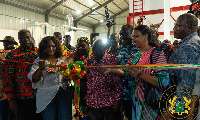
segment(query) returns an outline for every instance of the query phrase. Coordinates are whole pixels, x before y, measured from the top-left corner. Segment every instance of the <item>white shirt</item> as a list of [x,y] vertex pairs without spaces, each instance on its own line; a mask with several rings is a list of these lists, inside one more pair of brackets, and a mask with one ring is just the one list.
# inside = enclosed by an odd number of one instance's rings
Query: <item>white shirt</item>
[[[55,96],[59,89],[59,88],[64,86],[64,82],[63,84],[62,81],[63,76],[59,74],[61,73],[60,72],[54,73],[56,74],[50,73],[49,74],[46,70],[49,67],[45,67],[45,69],[43,72],[43,76],[42,76],[40,81],[36,83],[34,83],[32,82],[32,87],[35,89],[37,89],[36,98],[36,108],[37,108],[36,112],[39,113],[45,109],[46,107],[51,101]],[[28,78],[32,81],[32,76],[35,71],[39,68],[39,66],[33,65],[28,75]],[[60,59],[59,57],[57,64],[55,65],[60,65],[61,63],[66,61],[66,59],[65,57],[61,57]],[[34,63],[37,63],[42,59],[38,58],[36,59],[35,59]],[[48,64],[50,64],[51,63],[46,60],[45,62]]]

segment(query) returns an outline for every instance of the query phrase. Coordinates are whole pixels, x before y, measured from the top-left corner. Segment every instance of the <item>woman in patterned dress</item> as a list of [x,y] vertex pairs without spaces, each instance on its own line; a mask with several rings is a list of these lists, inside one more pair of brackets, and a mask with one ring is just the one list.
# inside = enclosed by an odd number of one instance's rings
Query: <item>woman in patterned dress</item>
[[[132,119],[133,120],[156,120],[160,119],[159,108],[153,108],[148,105],[144,98],[144,94],[148,94],[148,91],[145,91],[145,88],[144,83],[150,83],[149,85],[155,86],[158,90],[162,92],[168,85],[169,83],[169,77],[168,73],[166,69],[154,69],[153,71],[150,69],[140,69],[132,67],[127,67],[125,70],[121,71],[122,70],[111,69],[105,70],[105,73],[115,73],[121,75],[126,75],[131,74],[133,78],[134,83],[132,85],[133,97],[132,95],[133,100]],[[152,63],[155,64],[162,64],[167,63],[164,54],[161,50],[157,48],[157,45],[154,39],[152,39],[152,32],[148,26],[144,25],[138,25],[134,30],[132,36],[133,34],[133,41],[136,47],[141,49],[136,53],[135,53],[131,59],[129,59],[128,64],[131,65],[137,65],[150,64],[150,58],[152,58]]]
[[[147,69],[140,69],[131,67],[127,67],[125,71],[132,75],[135,82],[135,84],[133,88],[133,113],[133,117],[132,119],[138,120],[142,119],[147,120],[155,120],[160,118],[159,113],[159,108],[153,108],[148,105],[144,98],[144,94],[147,94],[147,91],[145,91],[144,83],[146,82],[153,86],[157,87],[158,90],[162,91],[169,83],[169,79],[167,70],[163,69],[153,69],[155,70]],[[132,65],[153,64],[162,64],[167,63],[164,54],[161,50],[157,49],[157,45],[154,39],[152,39],[152,32],[148,26],[144,25],[140,25],[135,28],[133,34],[133,41],[138,49],[139,47],[140,49],[141,50],[134,54],[134,56],[127,62]]]

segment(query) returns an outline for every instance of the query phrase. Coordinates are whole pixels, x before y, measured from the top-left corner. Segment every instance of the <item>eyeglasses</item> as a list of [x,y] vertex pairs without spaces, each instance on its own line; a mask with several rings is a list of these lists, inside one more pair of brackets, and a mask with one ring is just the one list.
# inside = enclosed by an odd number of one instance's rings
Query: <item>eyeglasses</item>
[[193,25],[181,24],[183,25],[176,23],[174,23],[174,26],[179,26],[177,27],[186,26],[196,26],[198,25]]
[[174,26],[181,27],[181,26],[185,26],[187,25],[183,25],[176,23],[174,23]]

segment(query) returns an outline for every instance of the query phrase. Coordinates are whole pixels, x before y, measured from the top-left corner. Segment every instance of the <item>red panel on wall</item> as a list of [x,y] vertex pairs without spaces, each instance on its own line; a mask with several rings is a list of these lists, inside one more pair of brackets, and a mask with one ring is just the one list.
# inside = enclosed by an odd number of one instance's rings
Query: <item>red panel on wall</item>
[[[164,32],[159,32],[159,35],[164,35]],[[173,35],[173,31],[170,31],[170,35]]]
[[[143,11],[143,15],[159,14],[164,13],[164,9],[159,9],[155,10]],[[187,5],[185,6],[174,7],[170,8],[171,13],[172,12],[182,11],[185,10],[189,10],[190,5]],[[141,15],[141,12],[138,12],[134,13],[134,17],[135,16]],[[192,7],[195,8],[198,6],[200,7],[200,5],[195,5]],[[129,13],[129,16],[133,16],[133,14],[133,13]]]

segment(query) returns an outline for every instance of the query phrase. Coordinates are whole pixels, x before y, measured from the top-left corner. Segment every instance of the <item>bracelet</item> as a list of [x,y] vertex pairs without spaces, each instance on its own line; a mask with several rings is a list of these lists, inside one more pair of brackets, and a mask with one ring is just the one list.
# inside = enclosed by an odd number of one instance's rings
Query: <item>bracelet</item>
[[141,77],[141,76],[143,73],[143,71],[140,71],[137,76],[137,78]]

